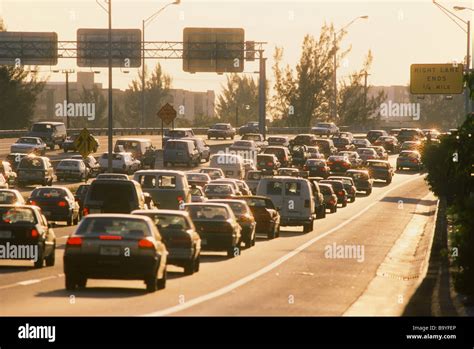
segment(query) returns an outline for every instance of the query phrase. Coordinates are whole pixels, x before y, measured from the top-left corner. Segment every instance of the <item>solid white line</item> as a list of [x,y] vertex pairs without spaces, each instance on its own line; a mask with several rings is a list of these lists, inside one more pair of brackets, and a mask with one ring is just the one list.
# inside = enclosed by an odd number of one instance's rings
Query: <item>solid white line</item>
[[30,280],[23,281],[16,283],[19,285],[25,286],[33,284],[39,283],[42,281],[38,279],[32,279]]
[[395,190],[413,181],[420,179],[418,176],[401,183],[385,192],[379,200],[375,201],[349,219],[326,232],[306,242],[287,254],[281,257],[275,261],[259,270],[249,275],[230,284],[210,293],[200,296],[182,304],[171,307],[144,315],[145,316],[164,316],[179,312],[199,304],[221,296],[241,286],[246,284],[255,279],[274,269],[296,255],[316,242],[340,229],[359,217],[366,212],[390,193]]

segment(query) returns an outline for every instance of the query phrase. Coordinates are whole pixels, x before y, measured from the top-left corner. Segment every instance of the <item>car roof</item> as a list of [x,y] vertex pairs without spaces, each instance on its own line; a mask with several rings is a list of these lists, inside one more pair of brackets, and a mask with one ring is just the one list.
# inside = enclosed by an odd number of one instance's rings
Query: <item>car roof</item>
[[57,125],[55,126],[60,125],[64,125],[64,123],[63,122],[47,121],[39,121],[41,122],[36,122],[33,124],[46,124]]
[[101,218],[110,218],[114,219],[117,218],[136,219],[141,219],[146,220],[150,218],[138,215],[127,214],[107,213],[101,213],[99,214],[88,214],[87,216],[83,217],[84,219]]
[[228,208],[227,207],[231,208],[226,204],[220,203],[209,203],[207,200],[206,202],[198,203],[187,203],[183,205],[188,206],[207,206],[224,207]]
[[152,210],[136,210],[132,211],[132,214],[150,214],[148,213],[155,214],[160,214],[171,215],[184,216],[189,217],[189,213],[183,210],[179,210],[161,209],[154,209]]
[[181,175],[185,176],[185,172],[183,171],[175,170],[157,169],[147,169],[145,170],[139,170],[134,173],[135,174],[164,174]]

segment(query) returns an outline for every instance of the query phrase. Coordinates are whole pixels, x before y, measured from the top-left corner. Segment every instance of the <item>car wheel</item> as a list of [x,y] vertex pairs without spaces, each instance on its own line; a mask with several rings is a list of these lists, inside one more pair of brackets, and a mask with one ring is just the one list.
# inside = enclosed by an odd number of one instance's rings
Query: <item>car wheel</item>
[[34,263],[34,268],[38,269],[43,267],[45,259],[44,256],[44,251],[43,249],[39,249],[39,254],[37,259]]
[[154,273],[147,278],[145,280],[146,287],[146,291],[150,293],[155,292],[157,289],[158,280],[157,277],[157,270],[155,270]]
[[163,273],[163,277],[162,278],[157,280],[156,284],[158,289],[160,290],[165,289],[166,285],[167,277],[167,270],[165,265],[165,269]]
[[337,205],[335,205],[332,207],[331,208],[330,212],[332,213],[336,213],[337,211]]
[[241,249],[239,244],[238,246],[234,246],[228,249],[227,251],[227,255],[229,258],[233,258],[240,255]]
[[198,256],[195,261],[194,266],[195,267],[194,272],[198,272],[200,268],[200,257]]
[[303,233],[308,233],[312,231],[313,229],[313,222],[306,224],[303,225]]
[[392,178],[390,178],[386,180],[386,184],[390,184],[392,182]]
[[65,148],[63,148],[63,152],[66,153],[69,151]]
[[80,288],[86,288],[87,282],[87,278],[85,277],[81,277],[77,278],[77,287]]
[[74,222],[73,222],[74,220],[73,215],[72,213],[70,217],[67,217],[66,223],[67,221],[67,226],[72,226]]
[[77,278],[75,274],[71,273],[65,273],[65,286],[66,290],[70,291],[74,291],[76,289],[77,283]]
[[356,198],[356,196],[355,196],[351,197],[350,203],[351,201],[351,203],[355,202]]
[[46,266],[50,267],[55,265],[55,254],[56,246],[54,245],[52,250],[50,254],[45,260]]
[[267,239],[270,240],[275,238],[276,236],[276,229],[275,227],[272,231],[267,233]]
[[342,203],[342,207],[346,207],[347,205],[347,200]]
[[195,269],[195,259],[193,258],[192,260],[188,261],[186,265],[184,267],[184,274],[187,275],[192,275],[194,273]]
[[76,217],[73,221],[73,225],[77,225],[78,224],[80,219],[79,214],[79,212]]

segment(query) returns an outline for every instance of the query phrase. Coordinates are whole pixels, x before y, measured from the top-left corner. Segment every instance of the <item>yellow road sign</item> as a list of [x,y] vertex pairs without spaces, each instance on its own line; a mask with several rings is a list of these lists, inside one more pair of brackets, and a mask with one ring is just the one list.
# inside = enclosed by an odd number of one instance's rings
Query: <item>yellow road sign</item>
[[413,94],[459,94],[463,93],[463,64],[452,63],[450,64],[412,64],[410,68],[410,92]]
[[167,103],[158,111],[157,115],[163,122],[163,123],[167,125],[171,123],[177,116],[177,113],[175,109],[168,103]]
[[76,150],[80,153],[83,158],[85,158],[96,150],[98,146],[98,144],[96,140],[85,127],[80,133],[74,142],[74,146]]

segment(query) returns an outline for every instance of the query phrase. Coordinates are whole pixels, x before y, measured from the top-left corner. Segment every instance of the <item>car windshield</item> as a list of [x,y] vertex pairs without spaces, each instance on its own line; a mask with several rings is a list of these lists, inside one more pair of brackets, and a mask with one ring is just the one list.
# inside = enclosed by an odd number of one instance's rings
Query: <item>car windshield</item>
[[239,202],[226,201],[222,201],[221,203],[226,204],[228,204],[233,212],[235,216],[240,216],[244,215],[248,213],[246,205],[243,204]]
[[32,131],[35,132],[52,132],[52,126],[48,124],[34,124],[32,128]]
[[324,160],[312,159],[311,160],[307,160],[307,165],[312,166],[324,166],[326,164]]
[[411,152],[401,152],[399,156],[401,158],[417,159],[419,156],[419,154]]
[[285,138],[277,137],[269,137],[268,140],[269,143],[283,143],[287,140]]
[[233,143],[234,146],[249,147],[253,146],[251,145],[253,144],[249,141],[237,141]]
[[324,185],[320,185],[320,190],[323,195],[329,195],[333,193],[333,192],[329,186]]
[[3,224],[26,224],[24,223],[31,224],[36,224],[36,217],[32,209],[26,208],[20,208],[0,207],[0,223]]
[[15,202],[16,196],[11,192],[4,192],[0,191],[0,204],[12,204]]
[[93,218],[88,218],[84,219],[77,229],[75,235],[88,236],[101,235],[99,236],[109,235],[140,238],[151,235],[148,225],[142,219],[133,219],[117,217],[95,217]]
[[25,144],[37,144],[37,140],[34,138],[25,138],[27,137],[18,139],[16,143]]
[[67,194],[65,190],[57,188],[40,188],[34,190],[31,195],[32,198],[38,198],[49,199],[62,198],[66,196],[67,196]]
[[185,131],[181,130],[170,130],[167,132],[167,136],[172,137],[181,138],[186,136]]
[[186,207],[186,209],[190,215],[193,220],[206,220],[223,221],[229,219],[229,214],[226,208],[221,206],[201,205],[191,205]]
[[373,155],[376,151],[373,149],[360,149],[356,151],[358,152],[358,153],[362,155]]

